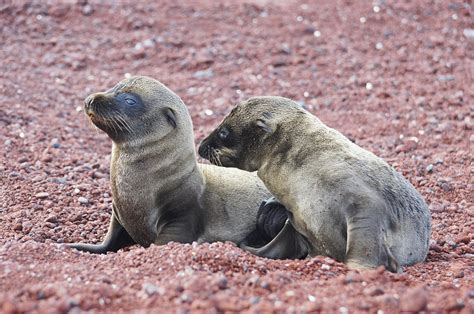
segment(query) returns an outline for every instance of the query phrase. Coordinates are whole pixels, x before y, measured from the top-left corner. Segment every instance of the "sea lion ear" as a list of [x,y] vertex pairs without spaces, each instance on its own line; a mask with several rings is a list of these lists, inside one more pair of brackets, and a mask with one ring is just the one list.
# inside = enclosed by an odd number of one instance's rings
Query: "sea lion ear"
[[165,111],[165,115],[168,122],[173,128],[175,128],[177,127],[176,116],[174,112],[171,108],[166,108]]
[[274,122],[272,119],[273,115],[272,114],[268,112],[264,112],[262,115],[262,117],[256,120],[256,124],[259,128],[268,133],[272,133],[274,130]]

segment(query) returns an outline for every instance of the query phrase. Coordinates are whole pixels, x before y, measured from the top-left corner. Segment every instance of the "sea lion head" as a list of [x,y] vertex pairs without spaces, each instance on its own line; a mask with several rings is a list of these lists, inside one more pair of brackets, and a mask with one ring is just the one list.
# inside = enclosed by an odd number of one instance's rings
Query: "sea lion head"
[[235,167],[249,171],[255,171],[259,169],[262,162],[267,154],[271,153],[276,149],[289,149],[289,147],[283,147],[282,142],[288,143],[280,140],[285,136],[282,131],[281,124],[284,123],[286,118],[290,118],[305,112],[297,103],[287,98],[272,96],[264,96],[251,98],[236,105],[230,113],[210,135],[201,142],[199,149],[199,155],[214,164],[227,167]]
[[178,96],[158,81],[144,76],[136,76],[122,80],[110,90],[89,95],[84,102],[84,110],[90,121],[97,127],[106,133],[116,143],[136,141],[149,137],[162,137],[176,129],[179,122],[177,117],[190,117],[184,104]]

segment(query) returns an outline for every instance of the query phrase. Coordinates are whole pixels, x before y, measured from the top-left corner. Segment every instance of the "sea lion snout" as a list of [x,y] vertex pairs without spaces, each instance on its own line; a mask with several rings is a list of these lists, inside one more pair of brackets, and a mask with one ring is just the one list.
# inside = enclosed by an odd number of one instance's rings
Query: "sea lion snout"
[[103,93],[95,93],[88,96],[87,97],[84,101],[84,108],[87,115],[93,114],[96,110],[96,106],[102,104],[107,98],[107,96]]
[[209,159],[210,155],[211,148],[209,144],[208,143],[208,138],[207,138],[202,141],[201,142],[199,146],[198,151],[199,156],[205,159]]

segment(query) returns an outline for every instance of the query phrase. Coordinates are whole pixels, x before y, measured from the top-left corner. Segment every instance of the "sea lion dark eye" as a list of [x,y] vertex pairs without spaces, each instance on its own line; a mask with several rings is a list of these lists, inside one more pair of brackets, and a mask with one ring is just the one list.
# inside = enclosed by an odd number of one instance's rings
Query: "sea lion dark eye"
[[136,102],[133,98],[127,97],[126,99],[125,97],[125,102],[129,105],[135,105],[136,103]]
[[228,136],[230,132],[229,131],[228,129],[224,128],[222,128],[218,133],[218,135],[221,140],[225,140]]

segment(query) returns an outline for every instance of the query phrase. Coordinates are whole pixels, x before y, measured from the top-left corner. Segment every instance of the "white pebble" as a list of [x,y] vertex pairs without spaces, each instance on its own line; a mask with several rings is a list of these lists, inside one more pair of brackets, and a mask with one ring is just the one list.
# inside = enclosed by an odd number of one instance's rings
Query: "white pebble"
[[84,197],[79,197],[78,199],[79,203],[84,204],[88,204],[88,199]]

